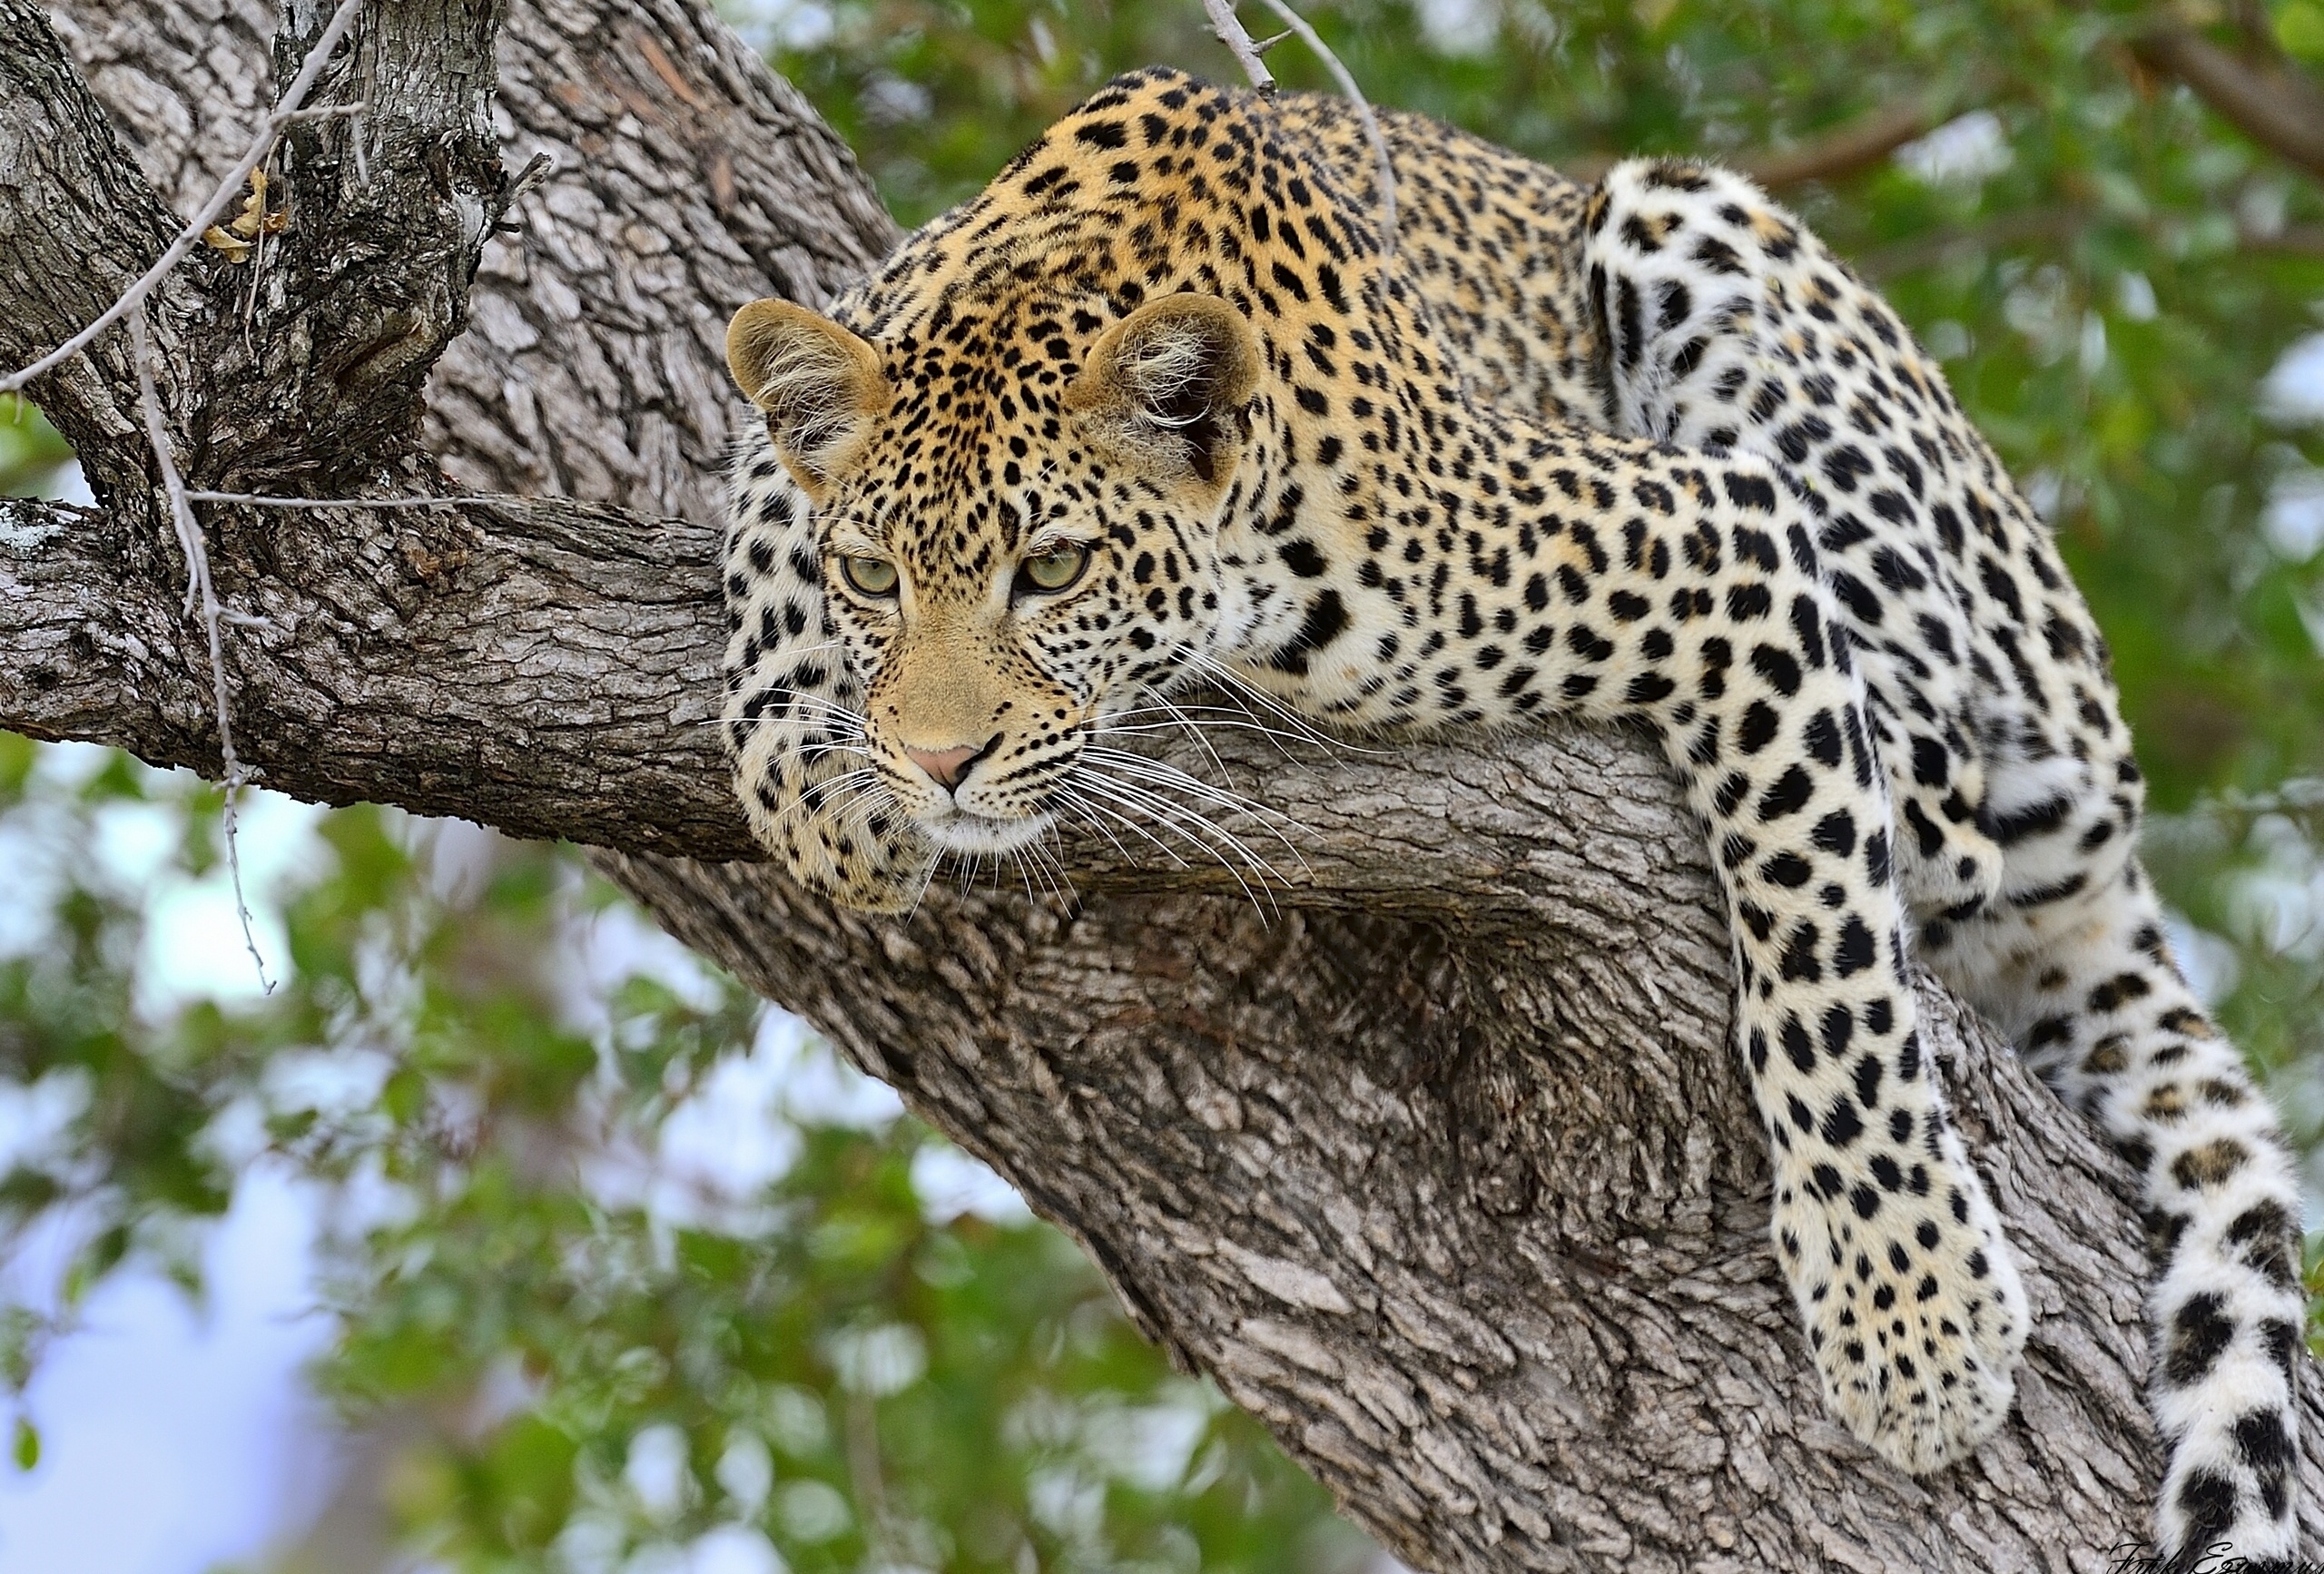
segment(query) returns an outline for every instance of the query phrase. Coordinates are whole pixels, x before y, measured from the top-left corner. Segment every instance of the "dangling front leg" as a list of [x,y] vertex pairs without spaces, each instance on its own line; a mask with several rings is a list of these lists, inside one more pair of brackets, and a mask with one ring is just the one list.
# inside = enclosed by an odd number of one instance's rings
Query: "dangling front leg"
[[1982,1184],[1950,1120],[1922,1038],[1906,955],[1887,780],[1865,721],[1863,685],[1836,618],[1807,511],[1754,457],[1699,457],[1630,450],[1650,472],[1615,492],[1677,505],[1680,531],[1636,533],[1640,550],[1598,556],[1600,588],[1560,641],[1590,669],[1563,682],[1621,702],[1583,708],[1652,716],[1707,824],[1733,929],[1738,991],[1736,1031],[1773,1152],[1776,1247],[1800,1308],[1827,1403],[1856,1436],[1908,1471],[1934,1471],[1971,1452],[2005,1417],[2029,1318],[2014,1263]]
[[1961,482],[1978,468],[1968,452],[1915,438],[1907,427],[1936,410],[1941,375],[1910,343],[1893,311],[1830,257],[1819,240],[1743,177],[1711,166],[1635,159],[1614,167],[1590,196],[1573,265],[1587,280],[1608,418],[1616,429],[1661,442],[1755,452],[1779,465],[1809,507],[1837,615],[1856,640],[1867,705],[1898,827],[1895,852],[1907,902],[1920,914],[1962,917],[1988,904],[1999,891],[2004,854],[1984,827],[1985,772],[1971,719],[1972,637],[1958,567],[1943,555],[1937,517],[1955,518]]

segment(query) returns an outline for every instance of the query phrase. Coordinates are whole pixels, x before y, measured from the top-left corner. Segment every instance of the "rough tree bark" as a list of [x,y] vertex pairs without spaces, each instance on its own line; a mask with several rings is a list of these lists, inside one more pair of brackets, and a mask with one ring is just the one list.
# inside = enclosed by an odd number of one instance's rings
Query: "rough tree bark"
[[[1642,738],[1553,729],[1512,745],[1278,755],[1228,739],[1226,766],[1308,829],[1265,911],[1221,873],[1075,847],[1076,912],[1009,889],[937,890],[906,924],[834,912],[751,859],[708,720],[718,704],[717,470],[734,411],[718,350],[728,312],[766,292],[820,302],[895,235],[842,144],[693,0],[379,0],[314,102],[369,100],[366,117],[300,126],[283,174],[293,221],[254,273],[203,253],[157,295],[153,315],[183,467],[196,487],[324,496],[498,491],[532,499],[393,513],[203,510],[215,575],[237,622],[227,642],[241,751],[278,790],[332,802],[369,798],[582,841],[676,934],[819,1028],[1088,1246],[1146,1333],[1264,1420],[1367,1529],[1413,1565],[1433,1569],[2099,1569],[2146,1524],[2158,1458],[2143,1407],[2142,1255],[2123,1170],[1957,1003],[1926,987],[1947,1083],[2027,1267],[2037,1315],[2012,1424],[1968,1465],[1918,1481],[1886,1468],[1826,1419],[1768,1244],[1763,1141],[1726,1044],[1727,946],[1696,831]],[[286,0],[287,44],[260,0],[0,0],[0,363],[16,366],[71,333],[160,247],[267,110],[271,60],[294,60],[327,7]],[[119,334],[32,390],[76,446],[103,507],[0,503],[0,725],[124,745],[154,762],[219,770],[202,635],[180,612],[181,576]],[[2301,1513],[2324,1545],[2324,1396],[2309,1382]],[[550,150],[558,171],[507,212],[519,234],[487,238],[506,195],[505,169]]]

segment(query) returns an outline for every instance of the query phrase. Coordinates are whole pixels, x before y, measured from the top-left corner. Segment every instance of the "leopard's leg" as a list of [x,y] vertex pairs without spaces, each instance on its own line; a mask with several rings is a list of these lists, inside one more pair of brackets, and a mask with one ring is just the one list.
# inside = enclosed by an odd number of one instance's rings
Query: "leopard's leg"
[[1922,1035],[1908,964],[1887,790],[1866,728],[1860,675],[1839,627],[1808,511],[1758,457],[1689,454],[1576,432],[1531,441],[1488,414],[1476,418],[1480,449],[1527,456],[1502,495],[1541,507],[1532,567],[1474,611],[1509,654],[1488,684],[1434,685],[1455,713],[1502,723],[1552,707],[1595,718],[1647,717],[1656,724],[1708,830],[1736,944],[1737,1038],[1772,1150],[1777,1255],[1797,1300],[1827,1403],[1852,1431],[1904,1469],[1929,1471],[1965,1456],[2005,1419],[2028,1317],[2014,1261],[1945,1107]]
[[[1968,1455],[2006,1419],[2029,1313],[2011,1249],[1955,1126],[1920,1033],[1906,959],[1903,906],[1888,873],[1893,834],[1885,818],[1886,784],[1871,760],[1859,699],[1842,700],[1837,681],[1818,700],[1785,708],[1761,771],[1693,767],[1689,797],[1711,827],[1713,852],[1728,881],[1738,987],[1737,1031],[1774,1151],[1776,1246],[1807,1322],[1827,1404],[1856,1436],[1907,1471],[1933,1471]],[[1827,727],[1837,714],[1851,772],[1823,780],[1796,812],[1786,807],[1798,777],[1782,762],[1831,745]],[[1730,740],[1778,698],[1744,680],[1720,718]],[[1689,766],[1710,715],[1667,733],[1673,761]]]
[[[1600,265],[1608,320],[1603,385],[1617,418],[1665,438],[1760,449],[1805,477],[1842,567],[1834,583],[1866,671],[1876,722],[1892,718],[1909,742],[1914,775],[1933,785],[1956,730],[1977,741],[1952,772],[1961,802],[1922,801],[1947,841],[1999,849],[2000,890],[1978,906],[1921,885],[1920,958],[2013,1036],[2034,1063],[2139,1166],[2161,1262],[2148,1303],[2156,1342],[2154,1411],[2171,1451],[2159,1511],[2159,1545],[2182,1564],[2223,1540],[2255,1568],[2288,1568],[2298,1554],[2289,1491],[2302,1301],[2292,1273],[2299,1194],[2270,1111],[2163,954],[2158,905],[2132,856],[2140,809],[2139,776],[2114,703],[2102,643],[2044,533],[1893,313],[1825,252],[1814,236],[1737,175],[1692,166],[1631,164],[1608,179],[1588,250]],[[1924,724],[1958,709],[1953,729],[1931,740]],[[1898,787],[1909,821],[1914,789]]]
[[865,747],[862,687],[849,669],[837,630],[829,620],[810,503],[761,435],[738,456],[735,497],[725,548],[724,586],[731,629],[724,664],[727,693],[722,724],[734,763],[737,790],[753,835],[806,888],[861,910],[898,911],[912,906],[932,873],[936,855],[906,815],[895,812]]
[[1741,178],[1714,168],[1635,160],[1608,172],[1585,211],[1581,262],[1596,322],[1598,381],[1606,418],[1615,429],[1660,441],[1758,452],[1778,461],[1814,512],[1841,619],[1862,650],[1869,716],[1896,801],[1907,900],[1918,910],[1964,916],[1994,897],[2004,859],[1984,828],[1984,773],[1969,722],[1968,628],[1953,568],[1939,550],[1929,511],[1932,476],[1957,457],[1915,436],[1915,415],[1932,394],[1917,375],[1918,353],[1887,307],[1844,273],[1814,237]]

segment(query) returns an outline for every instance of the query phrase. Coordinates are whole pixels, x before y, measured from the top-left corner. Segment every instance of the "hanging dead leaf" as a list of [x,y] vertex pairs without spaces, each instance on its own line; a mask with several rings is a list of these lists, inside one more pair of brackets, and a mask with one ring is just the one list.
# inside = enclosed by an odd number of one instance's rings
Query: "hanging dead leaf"
[[272,212],[266,210],[267,177],[262,167],[251,172],[251,194],[244,199],[240,213],[225,226],[212,225],[203,232],[202,242],[225,255],[230,263],[239,264],[247,261],[260,235],[281,233],[288,226],[290,212],[287,205]]
[[253,248],[253,242],[241,238],[218,225],[212,225],[205,230],[202,237],[203,243],[222,253],[230,263],[238,264],[245,262]]

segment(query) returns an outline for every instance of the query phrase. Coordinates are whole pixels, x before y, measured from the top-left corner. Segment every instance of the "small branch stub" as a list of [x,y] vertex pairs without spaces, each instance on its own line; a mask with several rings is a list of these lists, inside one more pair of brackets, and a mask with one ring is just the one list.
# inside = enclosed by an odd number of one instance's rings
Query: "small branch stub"
[[1265,49],[1280,40],[1280,35],[1265,46],[1256,44],[1235,14],[1234,0],[1203,0],[1215,35],[1226,46],[1242,66],[1254,89],[1262,93],[1273,93],[1277,84],[1261,58]]

